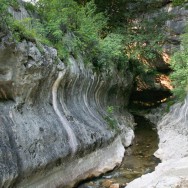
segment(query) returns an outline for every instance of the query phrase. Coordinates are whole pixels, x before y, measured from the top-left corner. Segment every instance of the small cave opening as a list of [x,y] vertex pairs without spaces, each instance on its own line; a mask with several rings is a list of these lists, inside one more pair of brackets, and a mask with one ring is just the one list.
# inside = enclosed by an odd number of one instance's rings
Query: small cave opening
[[156,74],[139,75],[135,77],[134,83],[130,97],[129,104],[129,109],[145,109],[158,107],[161,104],[168,101],[168,100],[172,98],[172,91],[173,87],[170,80],[169,76],[172,70],[167,66],[166,67],[162,69],[158,69]]
[[165,90],[149,89],[145,89],[147,90],[142,90],[140,91],[134,90],[131,95],[130,98],[130,102],[129,104],[130,108],[151,108],[156,107],[165,102],[172,96],[172,92],[169,90]]

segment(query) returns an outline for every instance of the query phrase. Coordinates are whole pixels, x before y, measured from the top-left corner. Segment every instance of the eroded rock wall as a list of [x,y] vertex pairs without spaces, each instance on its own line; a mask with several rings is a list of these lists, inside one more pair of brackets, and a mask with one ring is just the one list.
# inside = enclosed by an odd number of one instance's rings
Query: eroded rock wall
[[176,51],[182,49],[180,48],[181,40],[181,36],[186,30],[185,31],[188,21],[188,11],[186,8],[187,5],[177,6],[174,7],[172,4],[168,4],[163,10],[167,12],[168,12],[169,15],[171,15],[171,19],[170,17],[166,22],[165,29],[165,31],[167,38],[166,42],[164,46],[164,52],[165,52],[170,55],[171,55]]
[[165,115],[160,121],[157,126],[159,137],[160,142],[159,143],[159,149],[155,152],[155,156],[161,159],[162,163],[157,166],[154,172],[144,175],[130,183],[126,188],[137,188],[137,187],[141,188],[150,187],[163,188],[169,187],[176,188],[181,187],[179,188],[184,188],[188,187],[188,146],[188,128],[187,124],[188,120],[188,96],[182,104],[180,103],[176,104],[172,106],[170,112]]
[[[136,179],[126,186],[126,188],[144,188],[146,187],[165,188],[169,187],[174,188],[184,188],[188,187],[188,125],[188,96],[182,103],[178,103],[172,106],[169,113],[168,111],[164,117],[158,112],[162,110],[160,108],[153,111],[154,115],[150,114],[148,118],[152,119],[153,121],[157,122],[157,126],[159,138],[159,149],[155,152],[155,156],[161,159],[161,163],[156,167],[154,172],[144,175]],[[181,36],[185,31],[188,19],[188,12],[186,8],[180,6],[174,7],[169,3],[163,10],[169,12],[173,17],[166,22],[166,31],[167,40],[164,46],[164,50],[168,55],[172,55],[176,50],[181,50]]]
[[[108,170],[120,163],[123,157],[124,150],[123,145],[129,145],[133,136],[133,132],[131,126],[133,121],[132,116],[124,109],[127,104],[132,83],[132,76],[128,70],[125,71],[123,76],[115,72],[110,76],[106,74],[96,73],[89,67],[85,67],[81,56],[76,58],[70,56],[68,64],[66,65],[58,59],[56,50],[52,48],[31,42],[25,41],[16,44],[9,41],[8,37],[1,38],[0,55],[0,161],[0,187],[56,187],[60,186],[65,187],[71,186],[75,183],[89,176],[95,175]],[[117,120],[116,129],[112,129],[106,119],[108,116],[106,110],[108,106],[118,106],[118,110],[113,113],[113,118]],[[81,170],[76,169],[73,177],[67,177],[66,172],[69,173],[71,165],[78,165]],[[105,154],[110,152],[108,161]]]

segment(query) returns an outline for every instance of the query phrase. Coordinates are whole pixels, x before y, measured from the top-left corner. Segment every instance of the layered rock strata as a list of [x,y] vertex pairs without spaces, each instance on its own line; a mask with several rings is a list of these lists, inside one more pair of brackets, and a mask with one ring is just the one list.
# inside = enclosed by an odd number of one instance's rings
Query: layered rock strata
[[187,7],[186,9],[187,4],[182,6],[175,6],[175,8],[172,4],[168,4],[162,11],[164,11],[171,15],[171,18],[169,18],[165,25],[165,32],[167,37],[166,42],[164,46],[164,52],[168,54],[169,55],[173,54],[176,51],[182,49],[180,48],[181,40],[181,35],[184,33],[188,22],[187,23],[188,17],[188,12]]
[[[128,146],[133,138],[133,132],[131,127],[133,120],[131,115],[125,110],[128,100],[132,82],[132,76],[127,68],[123,75],[118,75],[116,71],[109,76],[107,74],[95,73],[89,66],[85,67],[81,57],[70,57],[66,65],[58,59],[56,50],[52,48],[31,42],[25,41],[16,44],[11,42],[7,36],[1,38],[0,51],[0,187],[71,187],[76,183],[82,179],[96,175],[111,169],[121,162],[124,152],[123,145]],[[119,107],[111,115],[107,114],[106,109],[110,106]],[[116,122],[114,130],[110,126],[109,119],[113,119]]]

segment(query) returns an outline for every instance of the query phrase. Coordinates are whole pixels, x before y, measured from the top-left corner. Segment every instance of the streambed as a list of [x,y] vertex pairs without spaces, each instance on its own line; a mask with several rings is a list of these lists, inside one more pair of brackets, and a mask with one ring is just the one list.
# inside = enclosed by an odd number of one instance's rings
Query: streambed
[[133,145],[126,149],[126,151],[124,159],[120,167],[117,168],[112,171],[105,174],[97,178],[88,181],[82,182],[83,183],[76,187],[79,188],[108,188],[113,184],[119,185],[120,188],[125,187],[128,183],[136,178],[137,178],[144,174],[152,172],[157,164],[161,161],[159,160],[153,156],[153,153],[157,150],[158,146],[158,141],[159,143],[157,132],[154,124],[153,124],[144,118],[139,116],[135,116],[135,121],[137,125],[135,129],[135,138],[133,144]]

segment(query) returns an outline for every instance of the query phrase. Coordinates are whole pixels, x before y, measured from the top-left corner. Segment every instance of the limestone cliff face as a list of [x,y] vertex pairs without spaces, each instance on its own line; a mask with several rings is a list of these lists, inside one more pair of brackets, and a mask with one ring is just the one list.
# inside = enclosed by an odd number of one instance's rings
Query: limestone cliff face
[[[59,60],[55,49],[30,42],[24,41],[16,44],[9,42],[8,37],[3,37],[0,46],[0,187],[56,187],[61,186],[67,187],[71,186],[78,181],[89,176],[97,175],[108,170],[118,164],[123,158],[124,149],[122,142],[127,146],[126,137],[130,143],[133,135],[131,127],[129,128],[132,122],[132,117],[124,110],[127,103],[132,82],[132,76],[127,69],[124,75],[119,75],[116,71],[111,77],[106,74],[94,73],[90,67],[85,67],[81,57],[76,58],[70,56],[68,66]],[[117,119],[117,130],[111,129],[106,118],[109,115],[105,112],[108,106],[118,106],[119,110],[114,113],[114,119]],[[128,133],[128,137],[124,136]]]
[[[157,124],[158,133],[159,137],[159,149],[155,152],[155,156],[161,159],[162,162],[156,167],[154,172],[144,175],[136,179],[126,186],[126,188],[134,188],[141,187],[139,188],[152,187],[158,188],[167,187],[175,188],[179,187],[184,188],[188,187],[188,137],[188,95],[182,103],[177,103],[171,106],[170,110],[163,118],[157,109],[155,113],[154,112],[155,120],[150,114],[149,118],[154,120]],[[180,6],[174,7],[170,4],[165,7],[164,11],[167,11],[173,15],[172,19],[166,22],[167,36],[167,41],[164,47],[164,51],[169,55],[172,55],[175,50],[181,50],[181,40],[180,36],[185,32],[185,28],[187,24],[188,16],[188,10]]]
[[171,15],[171,19],[169,19],[166,23],[165,27],[166,33],[167,38],[166,43],[164,46],[164,52],[165,52],[170,55],[174,53],[174,51],[179,50],[180,48],[181,39],[180,37],[184,32],[185,34],[185,29],[187,25],[188,15],[188,11],[185,7],[188,5],[180,6],[173,7],[172,4],[168,4],[163,10],[167,12]]
[[136,84],[132,94],[132,100],[135,104],[139,104],[145,106],[152,106],[160,103],[166,101],[166,99],[172,95],[170,91],[174,88],[171,86],[171,81],[168,77],[171,71],[170,64],[170,59],[171,55],[178,50],[181,50],[181,35],[185,33],[188,17],[188,11],[185,7],[187,6],[174,6],[168,0],[167,4],[165,3],[163,7],[159,9],[155,12],[144,15],[149,19],[153,19],[153,17],[158,16],[165,12],[169,16],[163,26],[163,30],[165,38],[164,44],[162,47],[162,52],[158,58],[150,64],[157,69],[158,74],[149,74],[145,76],[139,75],[135,80]]

